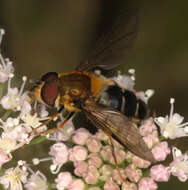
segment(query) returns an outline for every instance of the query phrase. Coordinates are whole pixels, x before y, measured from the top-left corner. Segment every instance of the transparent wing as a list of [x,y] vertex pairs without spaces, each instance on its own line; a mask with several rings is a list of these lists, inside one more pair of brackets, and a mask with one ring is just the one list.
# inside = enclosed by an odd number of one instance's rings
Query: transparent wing
[[155,162],[155,160],[151,151],[149,150],[141,136],[135,124],[130,121],[126,116],[114,109],[100,105],[97,104],[93,102],[88,102],[83,108],[84,111],[87,117],[92,121],[94,125],[100,128],[105,132],[111,135],[122,144],[126,146],[131,152],[140,157],[151,162]]
[[121,3],[121,7],[117,10],[115,15],[114,16],[110,25],[107,32],[104,32],[88,55],[86,61],[77,66],[76,70],[81,71],[88,71],[94,69],[95,67],[99,67],[103,69],[108,70],[117,67],[117,66],[126,62],[126,59],[130,49],[132,46],[136,36],[137,31],[138,15],[138,9],[134,7],[134,8],[130,7],[130,4],[128,7],[128,4],[126,0],[125,0]]

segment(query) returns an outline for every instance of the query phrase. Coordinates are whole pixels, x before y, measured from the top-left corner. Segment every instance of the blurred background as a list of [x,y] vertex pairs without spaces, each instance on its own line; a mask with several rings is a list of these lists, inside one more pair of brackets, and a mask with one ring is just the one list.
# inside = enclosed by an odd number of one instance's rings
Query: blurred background
[[[2,51],[4,57],[9,57],[14,63],[17,75],[19,79],[24,75],[35,81],[39,79],[41,75],[49,71],[66,72],[74,70],[75,66],[82,61],[93,41],[95,39],[104,5],[108,6],[108,0],[103,1],[102,7],[102,0],[88,1],[90,0],[63,0],[59,1],[41,0],[31,0],[33,1],[18,0],[14,1],[10,0],[0,1],[0,27],[5,29],[6,34],[3,40]],[[188,4],[185,0],[180,2],[167,0],[165,1],[155,1],[143,0],[139,3],[140,15],[139,26],[137,39],[134,46],[131,51],[129,56],[125,62],[119,69],[126,73],[129,68],[136,68],[136,89],[141,90],[145,90],[151,88],[155,90],[155,94],[150,101],[151,112],[153,113],[165,115],[169,113],[170,107],[169,100],[171,97],[175,98],[175,111],[185,117],[185,121],[188,121],[188,91],[187,87],[188,81],[188,27],[187,23],[188,17],[188,13],[187,8]],[[169,188],[174,189],[178,188],[182,190],[188,188],[188,183],[181,183],[173,179],[170,183],[162,184],[159,189],[162,190]],[[188,138],[178,141],[178,147],[184,150],[188,150]]]

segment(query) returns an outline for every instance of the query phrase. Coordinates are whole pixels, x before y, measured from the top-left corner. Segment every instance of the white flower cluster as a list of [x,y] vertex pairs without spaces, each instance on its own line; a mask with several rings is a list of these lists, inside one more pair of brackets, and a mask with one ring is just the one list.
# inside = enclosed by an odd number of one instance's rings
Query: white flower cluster
[[[1,62],[0,67],[0,82],[2,83],[7,81],[9,77],[11,77],[13,75],[14,69],[12,65],[12,63],[8,58],[4,59],[0,51],[0,64]],[[2,29],[0,29],[0,47],[2,42],[3,36],[5,33],[6,32]]]
[[47,180],[45,176],[39,171],[35,172],[27,165],[25,161],[19,160],[17,165],[14,169],[13,167],[6,170],[3,176],[0,177],[0,182],[4,187],[5,189],[18,190],[23,190],[23,183],[25,187],[25,188],[29,190],[47,190],[48,188]]
[[172,97],[170,100],[171,105],[170,114],[171,115],[164,117],[159,117],[155,118],[155,121],[160,128],[161,133],[167,140],[167,138],[174,139],[182,137],[188,136],[188,122],[182,123],[184,119],[185,118],[177,113],[174,113],[174,101],[175,101]]
[[[14,69],[11,62],[6,59],[0,54],[0,68],[3,68],[2,70],[0,69],[0,82],[5,85],[8,80],[8,85],[7,92],[0,100],[1,105],[4,110],[4,115],[0,119],[1,136],[0,137],[0,152],[1,156],[0,163],[0,167],[5,163],[12,159],[11,151],[12,152],[21,147],[25,144],[31,142],[29,141],[33,138],[28,136],[29,132],[34,128],[41,124],[41,121],[46,120],[48,112],[47,113],[45,109],[41,109],[40,116],[36,114],[31,113],[32,108],[29,102],[29,97],[24,89],[25,84],[27,80],[25,76],[22,78],[23,82],[20,88],[20,91],[17,87],[11,88],[11,81],[14,76]],[[4,30],[0,29],[0,44],[4,34]],[[14,117],[9,117],[10,113],[14,113]],[[42,129],[46,129],[45,125]]]

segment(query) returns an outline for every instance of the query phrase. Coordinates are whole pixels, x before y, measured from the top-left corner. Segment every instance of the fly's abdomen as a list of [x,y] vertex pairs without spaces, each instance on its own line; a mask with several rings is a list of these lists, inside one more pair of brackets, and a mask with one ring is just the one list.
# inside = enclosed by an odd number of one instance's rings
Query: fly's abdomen
[[144,119],[147,115],[147,106],[144,101],[136,97],[135,93],[129,90],[126,90],[121,88],[117,85],[112,85],[114,86],[108,86],[101,94],[98,100],[99,103],[112,107],[123,113],[130,118],[135,117],[139,119]]

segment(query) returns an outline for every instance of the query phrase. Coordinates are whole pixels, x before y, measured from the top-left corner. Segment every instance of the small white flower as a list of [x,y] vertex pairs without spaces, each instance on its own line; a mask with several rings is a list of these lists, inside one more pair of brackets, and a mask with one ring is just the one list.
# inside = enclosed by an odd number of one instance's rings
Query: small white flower
[[154,95],[154,90],[153,89],[149,89],[144,92],[142,91],[136,92],[137,97],[138,97],[147,104],[149,99]]
[[6,153],[6,154],[10,154],[13,151],[23,146],[27,140],[28,136],[28,133],[30,128],[28,126],[27,128],[22,124],[19,123],[19,118],[13,118],[9,117],[4,123],[1,119],[0,122],[2,124],[1,129],[2,127],[3,131],[0,138],[0,150]]
[[41,118],[47,117],[49,113],[48,112],[46,108],[47,108],[43,103],[41,106],[40,114],[39,112]]
[[12,190],[23,190],[22,182],[23,183],[25,183],[27,181],[27,177],[28,173],[27,171],[23,170],[18,166],[15,168],[11,168],[5,171],[4,175],[0,177],[0,183],[3,184],[3,185],[6,189],[9,188]]
[[166,138],[174,139],[177,138],[181,137],[188,136],[188,122],[184,123],[182,123],[184,118],[185,117],[183,117],[177,113],[174,113],[174,99],[171,98],[170,102],[171,104],[170,114],[168,117],[168,114],[165,118],[163,117],[159,117],[154,119],[154,120],[160,128],[161,134]]
[[[12,75],[14,71],[13,65],[12,67],[12,62],[8,59],[4,59],[2,55],[1,54],[0,52],[0,83],[3,83],[7,81],[11,73]],[[6,32],[2,29],[0,29],[0,46],[2,41],[3,36],[5,33]]]
[[66,188],[68,189],[69,186],[72,181],[72,177],[71,173],[67,172],[61,172],[61,174],[60,172],[55,180],[57,189],[60,190],[64,190]]
[[25,188],[28,190],[46,190],[48,189],[47,180],[45,176],[39,171],[35,172],[37,173],[32,172],[32,174],[28,180],[25,185]]
[[1,150],[8,154],[13,151],[17,149],[17,145],[16,140],[8,138],[0,138],[0,150]]
[[185,182],[188,178],[188,154],[182,154],[180,150],[175,147],[174,146],[172,150],[173,156],[173,162],[171,163],[169,169],[170,167],[170,173],[171,171],[172,175],[177,176],[180,181]]
[[26,77],[23,77],[23,82],[21,87],[19,91],[18,88],[11,88],[11,79],[13,78],[13,74],[11,77],[9,75],[8,86],[8,91],[6,95],[1,99],[0,103],[3,107],[5,109],[11,109],[16,111],[20,111],[24,103],[25,100],[26,102],[26,91],[24,94],[23,91],[26,81]]
[[109,78],[115,81],[118,85],[126,89],[133,91],[133,90],[135,83],[135,73],[129,73],[132,75],[121,75],[119,71],[118,74],[116,77]]
[[[41,116],[41,114],[39,117],[38,113],[33,113],[31,112],[32,108],[31,107],[26,100],[25,102],[24,100],[23,108],[21,109],[20,118],[23,123],[21,124],[24,125],[28,132],[31,132],[30,128],[34,129],[38,127],[40,128],[38,128],[36,132],[39,132],[47,130],[47,126],[46,125],[42,125],[41,127],[39,127],[44,120],[48,120],[50,118],[45,116],[47,116],[46,113]],[[42,110],[41,112],[43,112]]]
[[53,158],[53,164],[57,165],[61,165],[61,166],[68,161],[68,156],[69,154],[67,146],[63,143],[59,143],[61,142],[54,144],[53,144],[50,149],[49,156],[50,154]]
[[[46,137],[50,140],[55,141],[66,141],[71,137],[75,130],[74,126],[72,122],[72,120],[70,120],[63,126],[64,127],[57,130],[57,131],[51,134],[50,133],[48,137]],[[62,121],[63,123],[64,118],[62,118],[61,122],[58,122],[57,124],[57,128],[61,123]]]
[[20,123],[20,119],[19,117],[15,118],[13,118],[9,117],[4,123],[1,119],[0,121],[2,124],[2,129],[4,130],[2,134],[2,138],[5,139],[10,139],[11,143],[14,139],[15,142],[25,142],[25,140],[28,136],[28,132],[32,131],[31,130],[31,129],[28,125],[27,127],[22,123]]
[[[31,113],[24,113],[26,114],[22,114],[21,117],[22,121],[24,121],[24,124],[33,128],[33,129],[39,126],[41,123],[40,121],[46,120],[48,118],[42,118],[38,117],[36,113],[32,115]],[[38,132],[42,130],[42,131],[47,129],[48,128],[44,125],[43,127],[39,128],[39,130],[37,130]]]
[[0,64],[0,82],[3,83],[7,81],[11,73],[12,75],[14,71],[14,66],[13,68],[12,63],[9,59],[3,59],[2,55],[0,53],[0,60],[2,64]]

